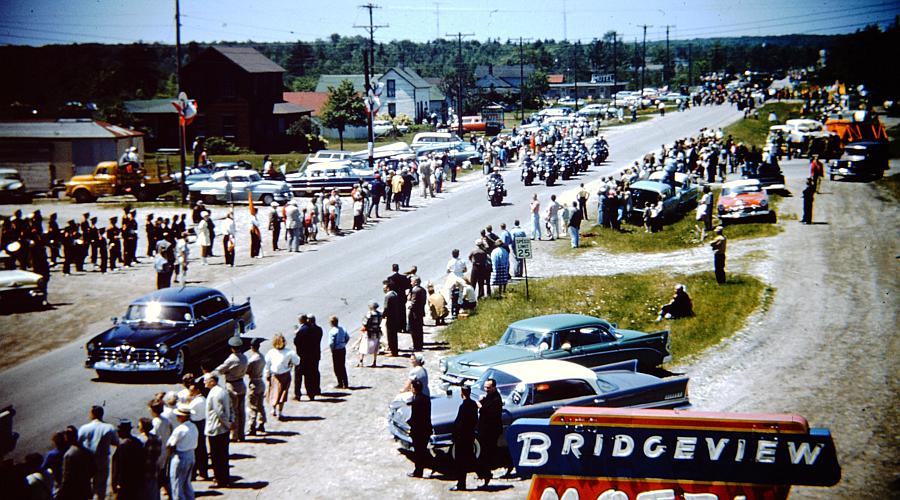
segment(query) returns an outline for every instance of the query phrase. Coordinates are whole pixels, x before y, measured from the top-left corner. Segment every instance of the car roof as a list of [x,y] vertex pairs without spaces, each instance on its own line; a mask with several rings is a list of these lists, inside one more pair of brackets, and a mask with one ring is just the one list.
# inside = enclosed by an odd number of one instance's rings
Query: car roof
[[640,189],[657,192],[661,192],[665,190],[669,190],[672,188],[668,184],[656,181],[645,180],[641,180],[630,185],[630,188],[635,189]]
[[538,316],[517,321],[508,326],[512,327],[541,332],[578,326],[593,323],[610,324],[602,319],[590,316],[577,314],[554,314],[548,315]]
[[592,380],[596,378],[596,374],[590,368],[568,361],[544,359],[503,364],[492,368],[506,373],[526,383],[536,383],[577,378],[578,379]]
[[219,178],[226,176],[231,177],[237,176],[244,175],[260,174],[256,170],[244,169],[239,169],[237,170],[227,170],[216,172],[212,176]]
[[0,168],[0,173],[18,173],[18,171],[16,169],[12,168]]
[[134,304],[153,302],[176,303],[192,304],[211,296],[220,295],[224,295],[216,289],[206,287],[188,286],[186,287],[171,287],[155,291],[139,298],[132,302]]
[[749,186],[751,185],[756,186],[760,185],[760,181],[757,179],[741,179],[727,182],[722,185],[723,189],[726,188],[730,188],[744,186]]
[[[684,183],[685,180],[690,180],[690,176],[682,172],[675,172],[674,178],[677,182]],[[650,174],[649,180],[653,181],[660,180],[664,178],[665,172],[661,171],[655,171]]]

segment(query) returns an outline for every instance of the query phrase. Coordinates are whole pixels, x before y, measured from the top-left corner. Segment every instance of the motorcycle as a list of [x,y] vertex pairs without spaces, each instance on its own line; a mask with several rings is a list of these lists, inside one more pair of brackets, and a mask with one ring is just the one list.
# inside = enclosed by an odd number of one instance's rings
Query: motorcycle
[[502,179],[492,178],[488,180],[487,187],[487,193],[491,206],[498,206],[502,205],[503,198],[507,195]]
[[546,171],[545,180],[546,186],[552,186],[555,182],[558,176],[558,166],[554,163],[549,163],[546,168],[547,172]]
[[535,171],[533,163],[529,162],[524,165],[523,171],[521,176],[523,181],[526,186],[530,186],[533,182],[535,178]]
[[608,146],[604,145],[595,145],[592,152],[592,160],[594,165],[598,166],[608,158]]

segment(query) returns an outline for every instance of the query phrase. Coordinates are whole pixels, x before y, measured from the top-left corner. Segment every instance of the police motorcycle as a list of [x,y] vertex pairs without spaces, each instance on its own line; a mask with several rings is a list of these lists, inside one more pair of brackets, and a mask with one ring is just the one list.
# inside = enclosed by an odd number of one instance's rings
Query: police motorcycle
[[559,166],[556,159],[554,155],[548,155],[543,165],[544,173],[543,178],[547,186],[552,186],[555,182],[559,175]]
[[507,194],[502,177],[499,172],[499,169],[495,168],[494,172],[489,177],[486,183],[488,200],[489,200],[492,206],[501,206],[503,199]]
[[576,148],[576,160],[580,171],[581,171],[586,173],[591,163],[588,151],[586,147],[583,143],[579,142]]
[[536,170],[532,156],[526,156],[522,164],[521,178],[523,182],[526,186],[530,186],[533,182],[536,176]]
[[608,145],[605,139],[601,138],[593,144],[591,151],[591,158],[594,165],[598,166],[608,158],[609,153],[608,149]]

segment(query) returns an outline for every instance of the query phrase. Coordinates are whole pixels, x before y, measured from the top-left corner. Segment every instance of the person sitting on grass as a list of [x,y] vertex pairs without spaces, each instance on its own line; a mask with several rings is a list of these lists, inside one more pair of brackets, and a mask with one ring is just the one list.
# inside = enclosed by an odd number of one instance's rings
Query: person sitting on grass
[[676,319],[685,317],[689,317],[694,315],[691,298],[688,294],[684,285],[678,284],[675,288],[675,292],[672,301],[662,306],[658,314],[656,321],[662,321],[663,318],[668,319]]

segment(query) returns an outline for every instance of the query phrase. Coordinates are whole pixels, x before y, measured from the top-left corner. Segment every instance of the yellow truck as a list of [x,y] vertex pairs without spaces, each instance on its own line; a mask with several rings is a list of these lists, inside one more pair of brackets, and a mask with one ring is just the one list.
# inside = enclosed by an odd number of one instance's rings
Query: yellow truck
[[154,200],[160,195],[176,187],[170,175],[168,157],[157,158],[156,165],[150,165],[133,162],[121,164],[115,161],[100,162],[91,174],[73,176],[66,184],[66,195],[72,198],[78,203],[94,202],[97,198],[105,196],[132,195],[139,201],[149,201]]

